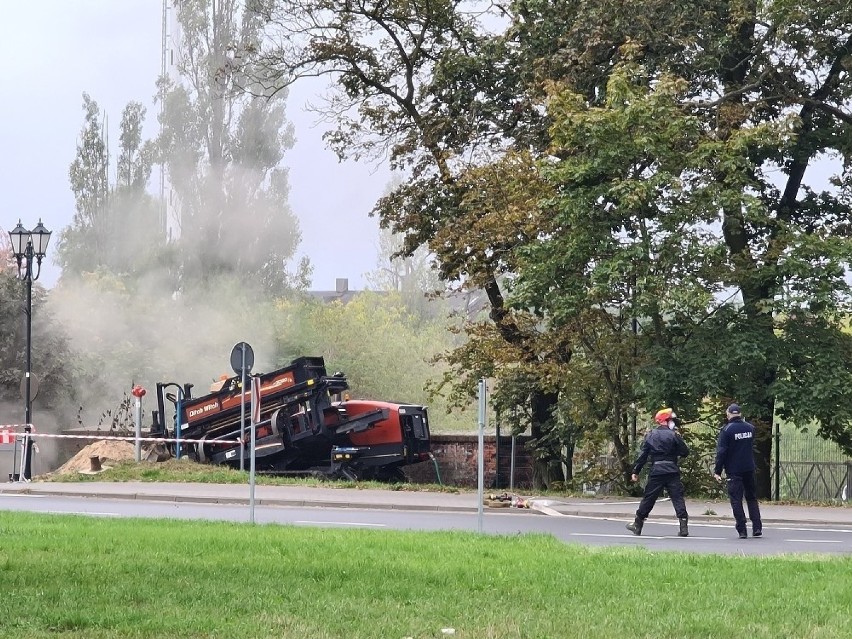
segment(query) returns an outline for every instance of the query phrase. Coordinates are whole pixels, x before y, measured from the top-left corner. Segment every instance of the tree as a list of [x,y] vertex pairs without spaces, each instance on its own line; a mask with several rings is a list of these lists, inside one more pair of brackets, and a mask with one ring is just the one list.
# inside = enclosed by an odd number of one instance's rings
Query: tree
[[101,264],[106,240],[106,221],[109,192],[108,173],[108,151],[99,106],[84,92],[83,97],[84,123],[77,147],[77,154],[69,169],[69,176],[75,199],[75,211],[71,225],[60,233],[57,244],[57,260],[63,271],[73,272],[94,271]]
[[585,417],[611,430],[612,441],[624,465],[630,413],[678,402],[694,415],[705,399],[720,405],[735,396],[757,422],[760,489],[768,494],[771,422],[776,412],[790,418],[816,413],[824,435],[849,443],[850,405],[845,364],[837,381],[826,373],[847,362],[848,344],[837,320],[849,311],[849,289],[842,276],[850,263],[849,171],[841,168],[829,189],[804,180],[809,166],[818,158],[835,153],[848,166],[851,80],[845,70],[851,44],[845,35],[851,10],[841,2],[693,2],[675,7],[659,1],[586,3],[516,2],[505,8],[509,28],[490,34],[477,17],[451,2],[425,6],[394,2],[372,5],[305,0],[262,3],[267,22],[284,35],[264,61],[286,79],[317,73],[333,74],[339,81],[328,114],[341,117],[328,139],[339,154],[352,157],[387,151],[393,165],[407,169],[409,178],[376,206],[383,224],[405,235],[408,254],[425,244],[436,256],[442,278],[487,292],[493,323],[469,325],[470,342],[450,355],[454,382],[469,393],[478,377],[496,375],[505,383],[507,402],[525,397],[535,438],[543,443],[558,426],[559,395],[580,390]]
[[[0,296],[3,300],[0,310],[0,401],[20,402],[21,412],[17,419],[24,420],[24,408],[20,393],[21,384],[26,368],[26,288],[18,277],[7,235],[3,232],[4,237],[0,237]],[[46,304],[46,290],[36,282],[33,286],[32,305],[32,352],[31,371],[38,383],[37,401],[45,407],[59,407],[74,397],[70,381],[74,367],[67,337]]]
[[[258,65],[264,77],[283,84],[307,76],[327,74],[336,79],[325,113],[337,123],[325,138],[340,157],[363,158],[389,157],[392,167],[406,172],[406,182],[380,201],[375,208],[383,226],[405,236],[403,255],[411,256],[423,245],[433,254],[442,279],[463,290],[482,290],[488,301],[491,321],[507,351],[516,354],[530,370],[542,363],[541,345],[547,344],[547,352],[562,351],[559,342],[546,343],[524,313],[507,308],[502,281],[513,271],[511,248],[535,227],[536,211],[516,197],[484,199],[479,189],[484,182],[501,182],[497,171],[488,171],[488,163],[502,155],[513,134],[529,145],[540,132],[524,123],[537,120],[539,112],[510,89],[517,79],[511,63],[500,57],[507,49],[485,29],[479,7],[444,1],[425,5],[396,2],[378,4],[289,0],[257,3],[276,46],[262,52]],[[459,373],[445,377],[455,385],[458,402],[469,402],[475,393],[477,380],[496,371],[485,349],[475,362],[460,352],[448,360]],[[529,386],[527,399],[533,434],[539,438],[553,419],[558,397],[549,380],[542,379],[542,386]],[[467,328],[469,335],[478,335],[484,328],[473,324]],[[518,163],[509,158],[504,167],[512,171]],[[539,477],[547,482],[546,470],[540,467]]]
[[[551,110],[556,140],[550,155],[559,159],[552,176],[566,231],[530,256],[544,273],[560,265],[588,235],[589,222],[601,227],[597,245],[588,245],[569,271],[585,263],[587,275],[572,292],[588,290],[589,282],[629,281],[630,269],[639,268],[634,316],[648,318],[643,351],[650,357],[640,378],[646,398],[715,399],[718,406],[734,396],[746,406],[760,433],[757,446],[761,494],[769,495],[770,428],[775,414],[798,420],[817,413],[822,434],[850,448],[852,405],[848,391],[849,343],[838,321],[849,311],[850,291],[844,276],[850,262],[848,170],[842,167],[828,188],[805,180],[806,170],[822,157],[836,153],[848,166],[850,116],[846,110],[852,86],[844,69],[850,42],[838,35],[851,14],[843,4],[723,3],[699,20],[687,21],[676,11],[656,22],[628,21],[624,13],[606,17],[589,12],[583,20],[600,28],[593,50],[578,28],[572,31],[562,57],[571,61],[552,88]],[[612,250],[619,241],[646,247],[638,264]],[[641,15],[658,15],[660,5],[643,2],[628,9]],[[680,146],[672,143],[671,131],[687,131]],[[658,98],[666,85],[679,87],[665,101]],[[526,282],[529,292],[544,283]],[[574,15],[574,27],[585,22]]]
[[258,47],[260,24],[256,15],[236,0],[189,0],[176,3],[181,39],[177,56],[178,80],[160,79],[160,99],[164,101],[161,119],[162,132],[158,140],[161,156],[178,201],[179,216],[177,234],[184,286],[217,279],[220,275],[234,275],[276,294],[305,285],[310,266],[304,259],[292,276],[285,269],[300,240],[298,224],[287,203],[289,190],[287,171],[281,164],[285,153],[294,144],[293,127],[286,121],[284,106],[286,91],[255,95],[244,86],[249,54]]
[[98,104],[87,94],[83,94],[84,123],[78,143],[76,157],[68,170],[76,206],[72,223],[61,231],[56,255],[65,277],[79,277],[84,273],[102,270],[118,275],[128,275],[136,277],[162,264],[166,245],[157,202],[145,191],[151,172],[153,154],[151,145],[142,141],[142,129],[146,110],[139,102],[129,102],[123,111],[120,125],[119,150],[115,183],[110,183],[107,121],[102,121]]
[[404,237],[382,228],[379,238],[379,259],[376,270],[366,276],[369,284],[377,291],[391,291],[400,294],[410,312],[425,319],[433,319],[448,313],[448,306],[440,300],[442,284],[432,264],[432,259],[426,247],[420,247],[411,255],[403,255]]

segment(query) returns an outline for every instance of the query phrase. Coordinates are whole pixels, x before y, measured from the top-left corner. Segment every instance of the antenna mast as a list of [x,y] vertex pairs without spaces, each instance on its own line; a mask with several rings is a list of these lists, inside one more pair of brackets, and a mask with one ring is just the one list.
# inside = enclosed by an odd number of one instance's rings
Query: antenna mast
[[[161,62],[160,85],[160,107],[159,120],[160,124],[159,131],[161,141],[164,131],[164,119],[166,86],[165,84],[167,69],[168,12],[168,0],[163,0],[162,12]],[[160,165],[160,191],[159,196],[160,217],[159,221],[161,230],[166,234],[167,226],[167,208],[165,200],[165,182],[166,178],[165,173],[165,163],[161,156]]]

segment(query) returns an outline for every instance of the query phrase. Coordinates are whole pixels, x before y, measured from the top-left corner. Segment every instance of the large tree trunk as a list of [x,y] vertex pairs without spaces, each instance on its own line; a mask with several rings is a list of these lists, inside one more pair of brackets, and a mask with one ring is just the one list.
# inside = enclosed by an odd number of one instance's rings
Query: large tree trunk
[[[532,416],[531,431],[532,437],[539,441],[546,433],[548,428],[552,427],[558,397],[558,393],[534,392],[531,396],[531,412]],[[562,481],[561,470],[558,464],[552,463],[554,459],[559,459],[559,455],[550,451],[546,458],[537,457],[533,463],[533,488],[538,489],[549,488],[553,481]]]
[[764,415],[751,420],[756,430],[754,446],[756,469],[755,475],[757,495],[759,499],[771,499],[771,464],[772,442],[772,419],[770,414],[768,420]]

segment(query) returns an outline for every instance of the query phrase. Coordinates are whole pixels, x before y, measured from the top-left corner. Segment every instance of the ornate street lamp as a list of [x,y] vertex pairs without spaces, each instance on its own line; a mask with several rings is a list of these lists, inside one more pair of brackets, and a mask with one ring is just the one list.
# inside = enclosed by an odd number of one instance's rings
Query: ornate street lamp
[[[18,278],[24,281],[26,285],[27,295],[25,311],[26,317],[26,366],[24,383],[25,393],[25,432],[30,433],[32,428],[31,411],[31,340],[32,318],[32,283],[39,278],[42,260],[45,256],[51,233],[43,225],[41,219],[35,228],[31,231],[26,230],[19,219],[18,225],[9,234],[11,240],[13,254],[17,263]],[[30,475],[32,439],[25,437],[24,466],[22,479],[29,480]],[[36,268],[32,269],[34,259]]]

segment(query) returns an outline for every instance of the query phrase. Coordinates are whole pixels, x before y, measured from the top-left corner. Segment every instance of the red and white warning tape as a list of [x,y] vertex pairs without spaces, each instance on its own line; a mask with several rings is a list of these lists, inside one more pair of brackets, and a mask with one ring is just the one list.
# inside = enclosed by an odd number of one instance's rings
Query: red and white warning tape
[[167,442],[219,444],[239,444],[241,440],[209,440],[177,438],[159,438],[127,436],[74,435],[38,433],[33,432],[29,433],[4,432],[4,435],[10,437],[22,437],[25,435],[32,438],[71,439],[80,439],[99,440],[157,442],[167,443]]

